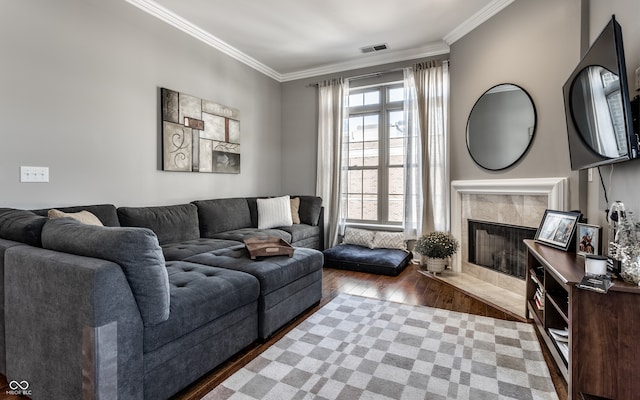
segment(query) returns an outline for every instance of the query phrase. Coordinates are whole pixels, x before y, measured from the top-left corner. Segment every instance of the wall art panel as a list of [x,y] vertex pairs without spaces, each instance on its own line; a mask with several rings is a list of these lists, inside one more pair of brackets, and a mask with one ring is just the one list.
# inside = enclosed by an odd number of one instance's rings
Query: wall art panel
[[170,171],[233,173],[240,173],[240,114],[238,110],[206,100],[165,88],[161,88],[161,103],[163,162],[163,170]]

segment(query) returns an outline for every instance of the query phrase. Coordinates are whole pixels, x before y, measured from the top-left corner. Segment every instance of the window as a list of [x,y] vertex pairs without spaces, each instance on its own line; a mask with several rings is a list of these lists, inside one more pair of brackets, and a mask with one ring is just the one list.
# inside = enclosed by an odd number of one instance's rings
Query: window
[[346,201],[347,223],[379,225],[401,225],[403,220],[404,204],[404,159],[403,104],[404,90],[402,82],[380,86],[354,89],[349,92],[349,118],[345,141],[348,163],[346,192],[343,197]]

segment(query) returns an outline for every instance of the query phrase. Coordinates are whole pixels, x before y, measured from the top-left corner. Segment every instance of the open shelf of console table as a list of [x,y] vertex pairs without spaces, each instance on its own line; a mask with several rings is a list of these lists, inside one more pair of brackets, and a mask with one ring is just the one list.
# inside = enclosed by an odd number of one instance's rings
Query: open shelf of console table
[[[584,277],[584,258],[574,253],[554,249],[531,240],[525,240],[528,252],[528,264],[526,278],[526,316],[534,321],[561,372],[567,381],[570,399],[581,399],[596,396],[607,399],[637,399],[640,392],[640,380],[638,374],[640,365],[640,288],[617,279],[606,295],[574,287]],[[568,329],[568,355],[564,356],[559,343],[550,332],[549,329]],[[536,305],[536,293],[544,299],[542,307]]]

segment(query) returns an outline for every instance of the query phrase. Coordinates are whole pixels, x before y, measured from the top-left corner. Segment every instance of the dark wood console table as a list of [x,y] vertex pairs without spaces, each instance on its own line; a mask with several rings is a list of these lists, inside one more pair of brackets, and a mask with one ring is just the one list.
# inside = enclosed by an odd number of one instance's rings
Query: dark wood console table
[[[638,399],[640,395],[640,288],[617,279],[606,295],[574,287],[584,277],[584,258],[573,253],[554,249],[531,240],[524,240],[528,250],[528,265],[526,277],[526,316],[534,321],[561,372],[568,383],[569,399],[581,399],[596,396],[607,399]],[[563,355],[561,340],[556,340],[549,329],[568,329],[568,355]],[[537,295],[545,300],[541,309],[536,303],[536,291],[542,292]]]

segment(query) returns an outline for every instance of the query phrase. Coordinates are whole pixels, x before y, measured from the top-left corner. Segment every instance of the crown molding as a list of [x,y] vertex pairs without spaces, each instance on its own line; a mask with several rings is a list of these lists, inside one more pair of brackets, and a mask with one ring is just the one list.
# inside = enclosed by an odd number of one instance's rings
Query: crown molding
[[186,33],[210,46],[235,59],[260,72],[276,80],[281,81],[281,75],[271,68],[251,57],[199,27],[160,5],[152,0],[124,0],[128,3],[142,10],[168,24]]
[[494,0],[478,12],[466,20],[460,25],[443,37],[444,42],[449,46],[495,15],[502,10],[515,1],[516,0]]
[[128,3],[172,26],[273,79],[279,82],[283,82],[301,79],[390,63],[435,56],[449,53],[451,44],[458,40],[516,0],[495,0],[444,37],[442,42],[432,44],[416,49],[396,51],[385,51],[381,53],[371,53],[357,59],[289,73],[280,73],[248,55],[187,20],[169,10],[152,0],[123,0]]
[[386,51],[379,53],[369,53],[368,55],[352,60],[299,71],[290,73],[281,74],[281,82],[296,80],[335,73],[385,64],[440,55],[449,53],[449,46],[443,42],[439,42],[416,49],[397,51]]

